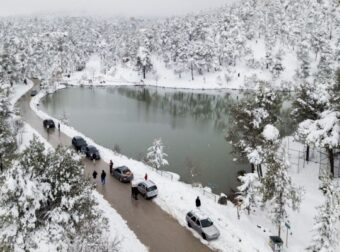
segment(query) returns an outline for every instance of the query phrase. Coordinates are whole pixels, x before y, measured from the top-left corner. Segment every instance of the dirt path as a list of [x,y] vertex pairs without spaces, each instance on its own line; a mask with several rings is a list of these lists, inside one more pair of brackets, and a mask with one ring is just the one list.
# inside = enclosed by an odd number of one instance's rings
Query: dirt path
[[[211,251],[208,247],[202,244],[198,239],[193,236],[191,232],[181,226],[175,219],[159,208],[156,204],[151,201],[147,201],[140,197],[138,201],[132,200],[130,196],[131,194],[130,185],[121,183],[109,175],[108,164],[103,161],[98,161],[94,163],[84,158],[82,161],[86,168],[86,173],[88,177],[92,173],[95,168],[100,175],[101,170],[105,170],[108,175],[106,184],[104,186],[100,184],[98,179],[97,189],[111,205],[127,222],[129,228],[133,230],[142,243],[146,245],[151,252],[190,252]],[[42,120],[32,111],[29,104],[31,99],[29,92],[17,102],[16,106],[20,108],[23,120],[29,124],[35,129],[55,147],[59,144],[70,145],[71,139],[66,135],[55,130],[49,133],[43,128]]]

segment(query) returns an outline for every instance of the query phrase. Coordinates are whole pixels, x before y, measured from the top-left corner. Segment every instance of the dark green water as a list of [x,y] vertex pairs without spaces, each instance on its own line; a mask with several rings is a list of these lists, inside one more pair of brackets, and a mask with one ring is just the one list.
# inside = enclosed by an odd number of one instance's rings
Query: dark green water
[[141,160],[145,156],[147,148],[151,145],[154,138],[161,137],[163,141],[170,165],[162,168],[179,174],[182,180],[189,183],[199,182],[206,186],[210,186],[216,193],[223,192],[228,193],[231,188],[235,188],[238,184],[236,179],[238,171],[249,169],[248,165],[234,162],[231,153],[231,147],[225,140],[224,136],[227,129],[230,109],[237,101],[239,95],[238,91],[212,91],[208,93],[201,91],[190,91],[135,87],[113,87],[92,89],[88,88],[75,87],[61,90],[43,99],[41,103],[42,109],[54,117],[60,118],[66,115],[70,125],[94,140],[99,144],[111,149],[118,145],[122,154]]

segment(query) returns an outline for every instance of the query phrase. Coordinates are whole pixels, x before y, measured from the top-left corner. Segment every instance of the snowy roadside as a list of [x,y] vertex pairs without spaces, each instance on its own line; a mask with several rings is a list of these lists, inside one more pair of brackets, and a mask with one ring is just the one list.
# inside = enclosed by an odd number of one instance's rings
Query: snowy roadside
[[[119,251],[130,252],[149,251],[140,241],[136,236],[134,232],[129,228],[126,222],[110,205],[98,192],[94,191],[94,196],[98,204],[98,208],[102,211],[104,216],[108,219],[109,230],[108,231],[110,235],[109,238],[115,239],[111,241],[113,242],[119,241],[118,246]],[[34,135],[38,137],[41,142],[43,142],[47,149],[53,149],[53,147],[33,128],[28,124],[24,122],[24,126],[20,134],[20,142],[19,151],[23,150],[27,146]],[[10,97],[10,101],[13,109],[13,107],[16,101],[30,89],[33,85],[33,83],[29,82],[29,85],[23,86],[18,85],[14,87],[14,91]],[[45,245],[44,248],[48,248]]]

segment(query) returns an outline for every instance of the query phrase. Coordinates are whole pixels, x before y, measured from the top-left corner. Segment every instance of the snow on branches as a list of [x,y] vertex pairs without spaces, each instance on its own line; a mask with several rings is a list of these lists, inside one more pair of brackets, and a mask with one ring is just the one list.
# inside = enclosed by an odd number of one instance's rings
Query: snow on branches
[[148,151],[147,156],[148,162],[157,169],[160,169],[162,166],[169,165],[168,160],[167,162],[166,158],[168,155],[163,151],[164,147],[161,139],[160,138],[158,139],[154,139],[153,144],[153,145],[146,150]]

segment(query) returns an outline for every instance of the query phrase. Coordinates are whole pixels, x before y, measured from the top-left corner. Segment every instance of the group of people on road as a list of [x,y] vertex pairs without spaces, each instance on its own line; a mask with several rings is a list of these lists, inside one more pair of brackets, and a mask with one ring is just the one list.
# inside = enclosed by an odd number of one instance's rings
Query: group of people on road
[[[103,170],[102,169],[101,176],[101,181],[102,185],[104,185],[106,180],[106,172]],[[92,174],[94,180],[96,180],[98,174],[96,170],[94,170]]]
[[[131,196],[133,199],[138,200],[138,189],[137,184],[131,182]],[[105,185],[106,176],[106,172],[103,170],[102,169],[101,176],[101,181],[102,185]],[[197,208],[200,208],[201,204],[201,201],[198,195],[195,201],[195,204]],[[113,162],[114,161],[110,160],[109,165],[110,174],[113,174]],[[96,170],[94,170],[92,175],[94,180],[96,180],[98,174]],[[148,180],[148,175],[146,172],[144,178],[146,180]]]

